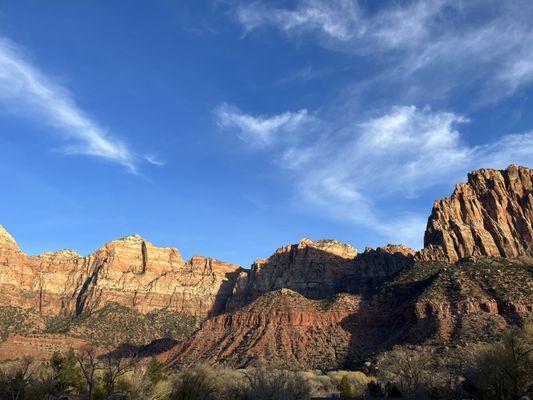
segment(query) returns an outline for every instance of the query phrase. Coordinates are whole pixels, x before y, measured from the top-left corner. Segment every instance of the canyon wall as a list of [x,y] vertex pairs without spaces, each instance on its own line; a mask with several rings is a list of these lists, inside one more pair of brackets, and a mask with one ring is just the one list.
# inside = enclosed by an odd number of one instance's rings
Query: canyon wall
[[457,267],[448,265],[419,263],[403,271],[373,294],[356,295],[343,293],[321,300],[311,300],[292,290],[280,289],[262,294],[241,309],[205,320],[192,339],[177,345],[162,357],[172,366],[186,366],[204,362],[238,368],[261,365],[291,368],[329,370],[359,367],[374,356],[397,345],[430,343],[445,346],[463,346],[468,343],[494,341],[510,327],[532,320],[533,308],[531,301],[533,297],[532,266],[522,261],[505,261],[462,264]]
[[36,309],[43,313],[53,314],[72,315],[96,309],[111,301],[145,312],[163,308],[202,318],[222,312],[231,294],[241,267],[197,255],[185,262],[176,248],[158,248],[137,235],[110,242],[88,257],[82,257],[74,252],[66,250],[35,256],[25,256],[20,250],[15,241],[2,227],[0,233],[0,304]]
[[469,173],[467,183],[457,185],[454,192],[450,197],[436,201],[428,221],[424,242],[425,248],[421,253],[421,259],[439,259],[450,262],[455,262],[460,259],[472,256],[504,257],[511,258],[522,256],[533,256],[533,169],[512,165],[505,170],[482,169]]
[[375,288],[379,284],[391,278],[404,268],[411,264],[415,252],[405,246],[391,245],[375,249],[366,249],[364,253],[359,253],[356,249],[346,244],[333,240],[313,241],[304,237],[298,244],[289,245],[278,249],[273,255],[266,259],[255,260],[249,274],[241,274],[235,287],[232,297],[228,306],[228,310],[234,310],[252,301],[264,293],[284,288],[293,290],[310,299],[325,299],[340,293],[365,293]]
[[196,317],[204,321],[197,333],[185,343],[179,343],[167,354],[170,365],[206,362],[241,367],[260,362],[314,369],[348,368],[370,356],[398,344],[418,344],[428,341],[457,344],[462,341],[491,340],[510,326],[531,321],[533,290],[533,171],[525,167],[511,166],[504,171],[482,169],[469,174],[467,183],[458,185],[451,197],[435,202],[425,235],[425,247],[419,253],[401,245],[392,245],[360,252],[348,245],[334,240],[313,241],[305,238],[298,243],[282,247],[268,258],[255,261],[250,270],[198,255],[185,262],[177,249],[157,247],[136,234],[108,243],[86,258],[68,250],[27,257],[9,233],[0,226],[0,305],[31,309],[42,315],[76,316],[98,310],[112,302],[145,313],[161,309]]

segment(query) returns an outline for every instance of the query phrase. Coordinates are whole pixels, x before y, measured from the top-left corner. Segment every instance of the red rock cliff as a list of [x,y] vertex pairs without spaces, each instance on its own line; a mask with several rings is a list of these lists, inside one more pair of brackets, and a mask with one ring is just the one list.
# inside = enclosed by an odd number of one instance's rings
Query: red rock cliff
[[270,258],[255,261],[249,274],[242,274],[239,278],[229,305],[229,310],[234,310],[248,303],[263,294],[272,291],[285,288],[295,291],[310,299],[325,299],[339,293],[363,293],[373,289],[379,284],[392,277],[411,263],[415,252],[405,246],[391,245],[375,249],[368,249],[361,254],[354,248],[346,244],[333,240],[313,241],[304,237],[298,244],[288,245],[278,249]]
[[35,256],[24,256],[14,240],[4,229],[0,227],[0,305],[9,305],[37,309],[42,313],[55,314],[77,314],[100,307],[109,302],[114,302],[137,309],[144,313],[156,309],[164,308],[203,318],[223,311],[241,268],[238,266],[199,256],[185,262],[177,249],[157,247],[137,235],[110,242],[88,257],[82,257],[74,252],[67,250]]
[[505,170],[481,169],[468,174],[468,183],[457,185],[452,196],[435,202],[427,227],[424,239],[425,249],[421,252],[422,259],[440,259],[452,262],[471,256],[483,256],[513,258],[521,256],[533,256],[533,169],[512,165]]

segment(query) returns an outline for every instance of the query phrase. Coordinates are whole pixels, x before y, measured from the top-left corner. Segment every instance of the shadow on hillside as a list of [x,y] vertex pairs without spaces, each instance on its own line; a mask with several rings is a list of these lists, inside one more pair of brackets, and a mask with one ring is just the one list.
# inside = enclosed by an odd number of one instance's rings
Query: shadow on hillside
[[[403,302],[423,291],[431,283],[431,279],[403,285],[395,285],[394,292],[388,294],[381,289],[384,283],[392,281],[401,273],[408,270],[414,264],[413,257],[399,252],[392,253],[384,249],[367,250],[353,258],[346,258],[312,246],[301,248],[294,246],[286,251],[275,253],[258,268],[252,268],[249,273],[248,285],[245,293],[239,292],[232,300],[239,301],[226,311],[235,311],[250,303],[265,293],[281,289],[290,289],[310,299],[317,300],[332,299],[341,292],[359,296],[363,300],[361,309],[347,317],[341,322],[341,327],[350,334],[349,350],[346,359],[347,366],[365,360],[368,355],[399,341],[409,316],[409,310],[402,310]],[[226,302],[230,295],[222,294]],[[220,308],[215,311],[222,312],[222,304],[218,303]]]
[[258,268],[254,265],[249,272],[248,284],[244,292],[240,290],[232,299],[232,305],[225,311],[235,311],[252,302],[263,294],[280,289],[290,289],[310,299],[315,300],[329,299],[338,294],[345,293],[360,295],[368,295],[374,292],[381,284],[394,278],[401,272],[413,264],[413,257],[405,255],[399,252],[391,253],[381,248],[368,250],[358,255],[354,258],[346,258],[318,248],[310,246],[301,248],[294,245],[287,251],[275,253]]
[[212,308],[208,313],[208,318],[210,318],[223,313],[226,311],[226,307],[231,296],[239,275],[243,270],[241,269],[234,272],[229,272],[224,275],[226,279],[221,285],[215,297]]
[[104,354],[103,357],[109,356],[113,358],[118,358],[123,357],[130,358],[143,358],[157,356],[169,350],[174,347],[179,343],[177,340],[170,338],[164,338],[160,339],[157,339],[145,345],[136,345],[129,343],[124,343],[120,345],[115,349]]
[[422,280],[405,283],[399,283],[375,292],[369,295],[363,295],[360,309],[342,320],[340,326],[350,334],[350,340],[348,352],[343,368],[358,368],[373,355],[389,349],[398,344],[413,344],[420,343],[432,336],[438,331],[438,321],[433,318],[427,318],[422,321],[417,318],[415,312],[414,302],[419,295],[432,285],[437,275],[433,274]]
[[[351,335],[345,364],[346,368],[365,361],[367,356],[399,342],[413,313],[404,303],[410,298],[414,298],[432,283],[431,278],[404,284],[395,284],[393,290],[383,285],[394,280],[402,272],[409,272],[414,263],[413,257],[399,252],[393,253],[384,249],[369,250],[352,258],[347,258],[313,247],[298,248],[294,246],[287,251],[276,253],[259,266],[251,269],[245,291],[239,290],[232,296],[232,292],[239,272],[228,274],[228,279],[220,289],[210,317],[226,312],[233,312],[252,302],[264,294],[281,289],[290,289],[309,299],[318,300],[334,299],[337,294],[346,293],[358,296],[362,302],[361,309],[341,321],[341,327]],[[229,298],[239,302],[226,309]]]

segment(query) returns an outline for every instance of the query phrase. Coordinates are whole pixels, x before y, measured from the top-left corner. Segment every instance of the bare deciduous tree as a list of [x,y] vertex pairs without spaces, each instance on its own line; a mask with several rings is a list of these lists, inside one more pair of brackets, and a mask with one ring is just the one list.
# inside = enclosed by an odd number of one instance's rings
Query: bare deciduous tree
[[113,395],[117,382],[120,377],[133,370],[134,364],[134,358],[126,354],[109,352],[104,356],[102,357],[101,362],[103,373],[103,378],[104,388],[107,396]]
[[466,374],[473,386],[470,389],[475,397],[490,400],[507,400],[517,399],[523,396],[531,395],[533,390],[533,325],[529,325],[521,330],[516,330],[505,335],[500,342],[489,346],[480,353],[475,363]]
[[97,355],[96,346],[86,346],[79,351],[75,356],[86,383],[87,387],[88,395],[89,399],[92,400],[97,379],[97,372],[102,368],[101,363]]

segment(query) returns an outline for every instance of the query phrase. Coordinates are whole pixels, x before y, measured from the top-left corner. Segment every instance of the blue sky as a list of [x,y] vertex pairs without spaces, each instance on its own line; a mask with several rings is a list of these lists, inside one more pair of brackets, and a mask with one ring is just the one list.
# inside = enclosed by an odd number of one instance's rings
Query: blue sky
[[392,242],[421,247],[425,224],[434,200],[451,193],[455,183],[466,180],[466,172],[479,167],[503,168],[513,162],[531,167],[533,159],[533,4],[529,1],[446,0],[402,1],[309,0],[293,1],[64,1],[46,2],[20,0],[0,2],[0,178],[3,186],[0,220],[28,255],[67,247],[87,255],[109,240],[137,232],[157,245],[178,247],[187,258],[196,253],[248,266],[253,259],[268,256],[276,247],[304,238],[335,238],[362,249]]

